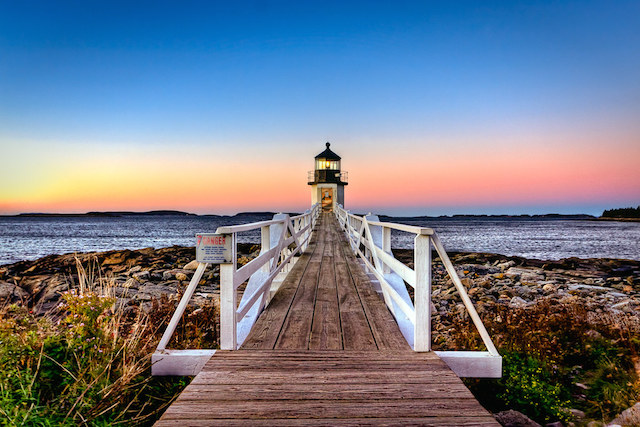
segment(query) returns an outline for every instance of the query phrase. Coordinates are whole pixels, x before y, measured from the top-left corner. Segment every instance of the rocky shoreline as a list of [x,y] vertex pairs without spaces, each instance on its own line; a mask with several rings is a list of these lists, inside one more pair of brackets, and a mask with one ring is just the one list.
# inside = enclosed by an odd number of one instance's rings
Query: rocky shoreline
[[[45,314],[57,306],[62,293],[79,286],[78,268],[88,276],[91,282],[102,286],[124,306],[138,306],[150,309],[152,300],[162,298],[177,299],[190,280],[197,267],[194,247],[173,246],[159,249],[151,248],[57,255],[52,255],[32,261],[26,261],[0,266],[0,303],[18,303],[27,306],[37,314]],[[215,265],[207,268],[191,303],[198,306],[219,297],[219,266]],[[239,262],[240,266],[258,254],[260,247],[252,244],[238,244]]]
[[[640,261],[616,259],[585,259],[571,258],[555,261],[547,261],[485,253],[449,253],[462,282],[496,345],[501,348],[514,348],[522,345],[518,337],[525,329],[532,329],[527,332],[545,336],[546,344],[553,343],[553,320],[559,328],[571,327],[576,316],[580,317],[578,340],[583,335],[592,341],[602,335],[595,329],[640,336]],[[79,287],[84,280],[102,287],[125,309],[150,311],[159,299],[175,304],[191,279],[197,266],[194,247],[173,246],[169,248],[129,250],[58,255],[52,255],[33,261],[24,261],[0,266],[0,305],[15,304],[28,308],[35,316],[54,315],[64,292]],[[471,349],[480,342],[467,331],[474,330],[464,307],[442,264],[434,253],[432,323],[434,349]],[[190,304],[196,309],[219,304],[219,266],[208,266]],[[259,254],[259,245],[238,244],[238,262],[241,266]],[[413,250],[394,250],[395,257],[412,268]],[[590,421],[577,409],[570,409],[579,425],[587,425]],[[572,392],[577,401],[590,401],[586,396],[581,398],[582,387],[590,387],[580,383]],[[636,373],[640,375],[640,360],[633,355]],[[508,411],[505,420],[525,415]]]
[[[640,261],[616,259],[585,259],[571,258],[555,261],[545,261],[485,253],[450,253],[451,258],[461,279],[481,315],[488,306],[499,304],[514,307],[525,307],[550,298],[561,304],[579,301],[602,310],[629,313],[640,313]],[[56,306],[62,293],[78,285],[78,267],[82,269],[99,283],[109,286],[121,304],[149,306],[151,300],[165,296],[174,299],[189,282],[197,266],[194,260],[195,251],[193,247],[175,246],[157,249],[122,250],[49,256],[33,261],[26,261],[0,266],[0,302],[19,303],[26,305],[41,315]],[[437,256],[434,260],[433,278],[434,326],[438,325],[438,316],[452,310],[462,310],[461,301]],[[198,287],[191,304],[200,305],[219,295],[219,266],[209,266]],[[238,244],[240,266],[259,254],[259,246],[251,244]],[[411,267],[413,260],[413,250],[394,250],[395,257]]]
[[[539,260],[485,253],[450,253],[450,257],[470,296],[478,306],[480,312],[485,305],[498,304],[520,307],[531,305],[544,298],[553,298],[560,303],[569,303],[581,298],[582,302],[597,304],[603,308],[621,312],[636,313],[640,310],[640,261],[617,259],[590,259],[570,258],[554,261]],[[448,304],[444,301],[449,301],[456,293],[450,278],[446,277],[444,267],[436,257],[433,274],[433,298],[435,303],[440,300],[444,310]],[[406,264],[412,266],[413,250],[394,250],[395,256]]]

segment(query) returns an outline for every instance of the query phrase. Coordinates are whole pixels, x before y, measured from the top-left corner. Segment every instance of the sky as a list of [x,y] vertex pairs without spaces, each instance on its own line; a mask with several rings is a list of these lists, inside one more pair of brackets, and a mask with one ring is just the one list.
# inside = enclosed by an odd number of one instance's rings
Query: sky
[[174,209],[197,213],[227,214],[243,211],[302,211],[312,200],[306,179],[326,141],[342,159],[342,168],[350,173],[344,205],[352,210],[397,215],[583,213],[598,215],[605,209],[640,205],[640,1],[419,1],[367,2],[330,1],[128,2],[108,1],[0,1],[0,214]]

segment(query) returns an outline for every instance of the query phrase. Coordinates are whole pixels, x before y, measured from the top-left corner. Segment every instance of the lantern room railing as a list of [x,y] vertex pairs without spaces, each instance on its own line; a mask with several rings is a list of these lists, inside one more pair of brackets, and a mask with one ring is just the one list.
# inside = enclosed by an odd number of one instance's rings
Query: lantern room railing
[[319,170],[308,171],[308,182],[311,183],[321,182],[348,183],[348,172],[344,171],[342,172],[338,170],[326,169]]

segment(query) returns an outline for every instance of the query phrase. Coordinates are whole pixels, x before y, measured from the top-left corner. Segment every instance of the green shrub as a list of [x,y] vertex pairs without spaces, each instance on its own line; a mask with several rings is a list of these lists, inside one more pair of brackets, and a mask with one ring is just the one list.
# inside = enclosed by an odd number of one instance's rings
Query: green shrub
[[[515,409],[527,414],[541,422],[554,419],[567,419],[561,407],[580,409],[590,418],[598,420],[608,419],[626,409],[640,398],[640,382],[635,371],[633,360],[638,357],[640,326],[636,314],[610,313],[580,303],[564,304],[548,299],[529,307],[517,308],[499,305],[487,307],[482,319],[503,358],[503,378],[499,380],[465,380],[484,406],[493,411]],[[451,333],[448,346],[458,349],[480,350],[485,349],[469,318],[458,318],[453,321],[458,325]]]
[[538,360],[528,355],[519,353],[504,353],[503,358],[503,376],[500,382],[503,387],[498,396],[509,408],[517,410],[540,422],[560,421],[567,421],[570,417],[566,409],[569,405],[569,397],[563,386],[553,378],[547,366]]
[[[174,302],[166,300],[154,303],[151,316],[138,310],[116,306],[107,286],[99,287],[85,276],[84,269],[78,267],[80,286],[78,291],[65,293],[57,312],[50,317],[36,319],[27,309],[13,305],[0,309],[0,425],[51,426],[102,425],[148,425],[157,419],[167,406],[188,383],[190,378],[159,378],[150,376],[150,357],[175,306]],[[185,316],[189,325],[202,325],[206,316],[210,322],[216,310],[211,306],[199,311],[190,310]],[[214,325],[206,335],[209,340],[208,347],[215,347],[216,329]],[[191,341],[199,341],[186,331],[183,335]]]

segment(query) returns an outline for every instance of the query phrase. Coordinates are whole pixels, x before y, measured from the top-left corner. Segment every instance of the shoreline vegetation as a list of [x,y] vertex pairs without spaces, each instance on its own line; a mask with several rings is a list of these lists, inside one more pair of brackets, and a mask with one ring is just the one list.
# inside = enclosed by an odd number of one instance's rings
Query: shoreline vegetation
[[[16,425],[151,425],[191,379],[150,377],[150,357],[195,269],[194,247],[174,247],[58,255],[0,266],[0,415]],[[503,376],[500,380],[464,379],[478,400],[504,424],[527,417],[541,424],[559,421],[566,425],[595,426],[611,420],[640,400],[640,261],[613,259],[569,259],[546,261],[484,253],[451,253],[451,258],[490,335],[503,357]],[[435,257],[433,271],[433,349],[477,350],[484,347],[440,261]],[[218,344],[219,272],[217,266],[209,266],[169,348],[216,348]],[[238,264],[243,265],[259,253],[259,245],[238,244]],[[411,267],[413,251],[393,250],[397,258]]]

